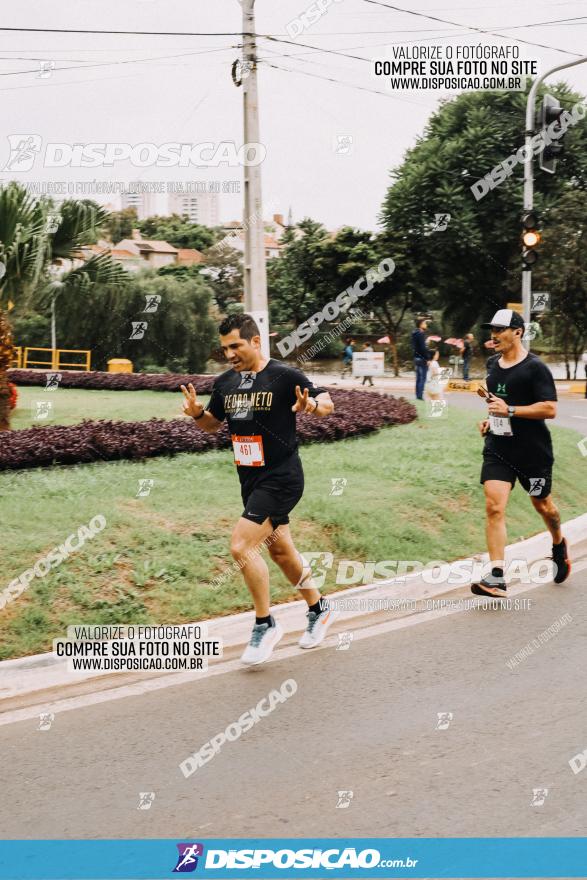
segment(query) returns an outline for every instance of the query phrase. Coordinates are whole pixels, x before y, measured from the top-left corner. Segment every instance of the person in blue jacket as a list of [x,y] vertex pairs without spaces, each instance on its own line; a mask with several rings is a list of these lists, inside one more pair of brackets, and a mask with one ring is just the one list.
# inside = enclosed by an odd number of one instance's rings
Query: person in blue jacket
[[416,375],[416,397],[419,401],[424,399],[423,395],[431,353],[426,346],[426,337],[425,332],[428,326],[428,321],[424,318],[418,318],[416,321],[416,328],[412,333],[411,337]]
[[345,345],[342,357],[342,365],[341,378],[345,377],[348,372],[352,375],[352,368],[354,348],[354,344],[355,340],[349,337],[345,341]]

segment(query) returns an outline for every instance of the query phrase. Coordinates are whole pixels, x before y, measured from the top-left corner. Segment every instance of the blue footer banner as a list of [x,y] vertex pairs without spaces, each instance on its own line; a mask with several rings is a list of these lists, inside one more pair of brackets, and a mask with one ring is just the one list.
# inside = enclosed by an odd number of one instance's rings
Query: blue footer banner
[[556,878],[587,877],[587,838],[376,838],[326,839],[304,838],[254,839],[50,840],[0,840],[0,880],[136,880],[159,880],[189,873],[195,878],[230,878],[234,877],[269,878],[344,878],[361,877],[384,878]]

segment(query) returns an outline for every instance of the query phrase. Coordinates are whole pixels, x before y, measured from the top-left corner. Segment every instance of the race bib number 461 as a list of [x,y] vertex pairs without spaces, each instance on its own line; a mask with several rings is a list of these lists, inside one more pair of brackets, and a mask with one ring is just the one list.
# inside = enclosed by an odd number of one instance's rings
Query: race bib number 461
[[263,442],[261,435],[248,435],[244,436],[238,435],[232,435],[232,439],[235,463],[238,466],[263,466],[265,463],[264,459]]

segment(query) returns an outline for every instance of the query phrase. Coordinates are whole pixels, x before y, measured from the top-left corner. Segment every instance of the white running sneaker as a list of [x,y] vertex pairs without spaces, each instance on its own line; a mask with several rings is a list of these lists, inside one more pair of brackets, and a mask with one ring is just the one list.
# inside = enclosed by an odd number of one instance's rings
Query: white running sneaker
[[306,614],[308,620],[306,629],[299,641],[299,647],[306,649],[310,649],[318,646],[324,639],[331,624],[338,619],[340,615],[340,611],[326,607],[318,614],[310,610]]
[[250,641],[241,657],[241,663],[248,665],[256,665],[265,662],[270,656],[275,646],[281,639],[283,635],[283,629],[279,623],[275,622],[273,627],[266,623],[260,624],[255,624],[253,627]]

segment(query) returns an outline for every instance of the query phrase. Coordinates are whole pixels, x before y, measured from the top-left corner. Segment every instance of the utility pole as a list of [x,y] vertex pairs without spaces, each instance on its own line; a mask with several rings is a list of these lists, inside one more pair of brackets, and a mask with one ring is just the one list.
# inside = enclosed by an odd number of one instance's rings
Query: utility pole
[[[245,203],[244,208],[245,242],[244,273],[245,311],[255,319],[260,328],[262,349],[264,355],[269,358],[269,328],[267,283],[262,205],[261,173],[259,165],[244,164]],[[254,0],[240,0],[243,11],[243,73],[242,77],[244,120],[244,144],[260,143],[258,108],[257,66],[254,9]]]
[[[535,102],[538,89],[544,80],[553,73],[587,62],[587,56],[579,58],[575,61],[559,65],[548,70],[534,81],[527,98],[525,133],[524,181],[523,200],[524,213],[534,211],[534,191],[532,139],[535,133]],[[522,275],[522,293],[523,317],[526,325],[531,321],[531,314],[532,273],[530,268],[524,268]],[[530,344],[525,340],[529,349]]]

